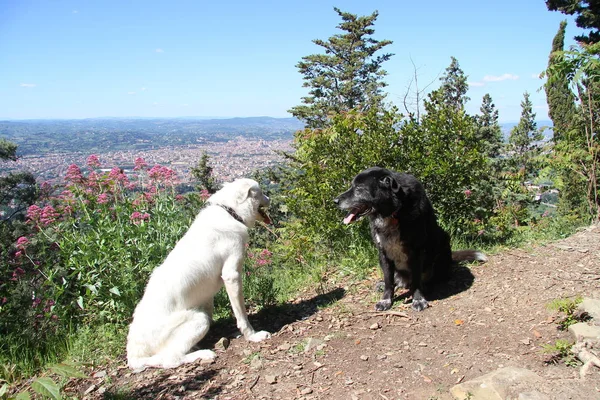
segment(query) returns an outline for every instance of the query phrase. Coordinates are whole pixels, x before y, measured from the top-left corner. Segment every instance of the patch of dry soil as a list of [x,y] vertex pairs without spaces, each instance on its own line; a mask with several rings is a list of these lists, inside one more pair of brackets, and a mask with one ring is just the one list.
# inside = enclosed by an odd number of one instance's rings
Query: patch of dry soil
[[[329,292],[320,295],[298,298],[286,305],[263,310],[251,318],[255,328],[273,331],[272,339],[259,344],[249,343],[238,337],[233,320],[219,321],[201,347],[217,347],[218,359],[212,364],[197,363],[170,370],[148,370],[134,374],[126,368],[124,357],[117,366],[99,368],[89,373],[96,378],[71,382],[66,389],[81,398],[196,399],[452,399],[448,391],[452,386],[506,366],[525,367],[542,377],[557,399],[600,399],[600,371],[595,367],[584,381],[579,379],[578,368],[559,363],[549,363],[550,357],[542,347],[559,339],[571,340],[569,332],[557,330],[558,314],[546,307],[553,299],[580,296],[600,298],[600,226],[591,226],[564,240],[525,249],[510,250],[491,256],[487,263],[459,269],[450,283],[437,289],[429,298],[431,307],[420,313],[412,311],[409,304],[397,299],[391,312],[374,312],[374,305],[380,294],[372,291],[378,276],[375,269],[371,279],[350,284],[330,284]],[[215,344],[223,336],[232,339],[226,350]]]

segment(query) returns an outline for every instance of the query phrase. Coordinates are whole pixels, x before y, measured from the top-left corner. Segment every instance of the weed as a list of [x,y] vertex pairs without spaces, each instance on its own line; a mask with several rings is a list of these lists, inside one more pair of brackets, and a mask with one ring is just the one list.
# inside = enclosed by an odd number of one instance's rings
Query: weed
[[576,314],[577,307],[581,303],[582,299],[580,296],[578,296],[572,299],[568,298],[564,298],[556,299],[549,303],[547,306],[548,309],[560,312],[566,315],[558,322],[559,326],[559,329],[564,330],[568,329],[569,326],[581,321],[581,317]]
[[579,361],[571,351],[571,349],[574,343],[563,339],[559,339],[553,344],[547,344],[543,346],[544,352],[550,354],[551,356],[547,362],[552,363],[557,363],[563,361],[565,365],[573,367],[579,365]]

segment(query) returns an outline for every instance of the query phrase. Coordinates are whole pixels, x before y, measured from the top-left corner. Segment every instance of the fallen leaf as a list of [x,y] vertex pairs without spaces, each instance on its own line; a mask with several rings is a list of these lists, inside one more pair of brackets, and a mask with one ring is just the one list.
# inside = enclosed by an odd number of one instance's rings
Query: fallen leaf
[[464,320],[458,319],[457,319],[454,321],[455,325],[459,326],[464,324]]

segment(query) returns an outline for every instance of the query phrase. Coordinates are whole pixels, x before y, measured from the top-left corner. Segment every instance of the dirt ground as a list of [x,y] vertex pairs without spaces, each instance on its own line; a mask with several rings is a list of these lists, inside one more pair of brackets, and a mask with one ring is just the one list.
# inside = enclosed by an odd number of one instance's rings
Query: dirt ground
[[[240,339],[233,320],[219,321],[200,347],[217,349],[218,357],[213,363],[198,363],[169,370],[147,370],[134,374],[126,368],[124,357],[111,367],[103,367],[90,371],[91,379],[73,381],[67,385],[67,393],[90,399],[113,398],[161,399],[450,399],[449,389],[456,384],[475,378],[504,366],[517,366],[527,368],[541,376],[547,384],[556,387],[554,399],[600,399],[600,372],[596,367],[585,380],[579,380],[579,368],[555,362],[542,347],[562,339],[572,340],[570,334],[557,328],[560,314],[547,308],[548,303],[557,298],[583,296],[600,298],[600,226],[593,226],[582,230],[567,239],[524,249],[515,249],[492,255],[487,263],[459,268],[450,283],[438,288],[429,297],[431,307],[418,314],[398,298],[391,312],[374,312],[374,305],[380,294],[372,290],[377,279],[376,265],[371,279],[349,284],[330,281],[323,294],[308,293],[286,305],[262,310],[251,318],[256,330],[266,329],[274,334],[270,340],[257,344]],[[225,350],[218,341],[222,337],[230,338],[230,346]]]

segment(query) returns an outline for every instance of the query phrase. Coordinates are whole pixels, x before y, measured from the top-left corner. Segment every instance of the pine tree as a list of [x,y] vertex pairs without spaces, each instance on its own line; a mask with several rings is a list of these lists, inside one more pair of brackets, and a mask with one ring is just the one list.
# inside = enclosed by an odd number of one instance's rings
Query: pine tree
[[491,97],[489,94],[485,94],[480,108],[481,114],[476,117],[476,121],[478,130],[478,140],[483,141],[486,156],[491,159],[495,159],[499,156],[503,141],[501,128],[498,121],[499,117],[499,113],[495,106]]
[[[574,127],[577,111],[575,103],[575,96],[569,87],[569,83],[565,76],[549,76],[550,72],[547,72],[547,81],[544,87],[549,108],[549,115],[553,123],[554,142],[556,143]],[[552,47],[548,62],[548,71],[553,71],[552,65],[560,61],[561,57],[560,52],[564,51],[564,40],[567,22],[562,20],[558,31],[553,40]],[[557,70],[555,74],[561,73]]]
[[382,79],[386,74],[381,65],[393,55],[388,53],[376,56],[377,52],[393,42],[386,40],[379,41],[371,38],[375,31],[372,27],[378,15],[377,10],[368,16],[358,16],[333,8],[343,20],[337,27],[344,32],[331,37],[326,41],[317,39],[312,42],[326,50],[324,54],[315,54],[303,57],[301,62],[296,65],[304,79],[304,87],[310,88],[308,96],[302,98],[303,105],[296,106],[289,110],[292,115],[305,122],[308,128],[323,128],[329,124],[332,115],[353,110],[365,111],[381,106],[385,96],[381,89],[387,85]]
[[509,144],[513,154],[511,158],[513,165],[517,170],[521,178],[522,183],[532,175],[534,166],[532,160],[537,153],[538,147],[536,141],[540,141],[543,137],[537,128],[537,124],[535,120],[536,115],[533,111],[533,105],[530,99],[529,93],[525,91],[523,100],[521,103],[521,116],[518,124],[511,130],[509,138]]
[[458,61],[455,57],[451,57],[451,62],[450,66],[446,68],[445,73],[440,79],[442,84],[440,89],[444,95],[444,102],[455,109],[458,110],[462,109],[469,99],[466,95],[468,88],[467,77],[459,65]]
[[575,22],[578,27],[591,31],[586,34],[579,35],[575,37],[576,41],[586,44],[592,44],[600,41],[600,3],[596,0],[546,0],[547,8],[551,11],[558,11],[567,15],[576,15]]
[[198,162],[196,166],[191,168],[191,173],[194,178],[199,182],[199,188],[207,190],[210,194],[214,193],[219,189],[217,180],[213,175],[213,169],[210,165],[210,158],[206,152],[203,152],[201,158]]

